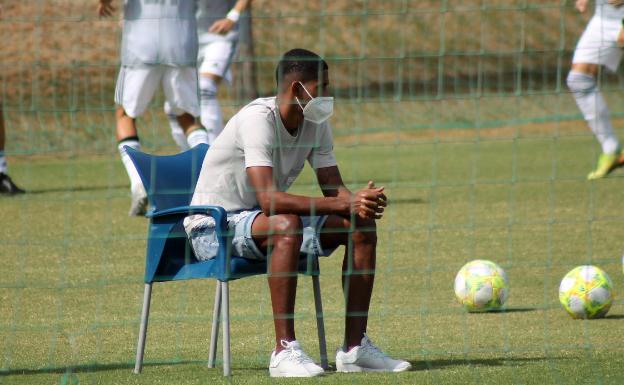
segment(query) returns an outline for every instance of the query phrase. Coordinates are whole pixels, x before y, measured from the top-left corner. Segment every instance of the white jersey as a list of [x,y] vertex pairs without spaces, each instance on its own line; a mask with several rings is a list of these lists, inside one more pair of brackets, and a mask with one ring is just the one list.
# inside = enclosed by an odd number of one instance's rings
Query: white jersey
[[229,11],[234,7],[236,0],[198,0],[197,21],[199,40],[200,44],[206,44],[214,41],[223,40],[234,41],[238,39],[238,22],[226,35],[221,35],[208,32],[213,23],[218,20],[226,18]]
[[[286,191],[302,171],[306,160],[314,169],[335,166],[336,160],[333,151],[333,139],[329,123],[317,124],[306,121],[299,128],[296,136],[292,136],[284,127],[276,101],[276,97],[256,99],[232,117],[206,154],[192,200],[190,205],[215,205],[224,207],[227,212],[253,209],[259,207],[255,192],[247,176],[246,168],[257,166],[272,167],[275,184],[279,191]],[[187,232],[206,221],[207,215],[194,215],[186,218],[184,224]]]
[[196,13],[196,0],[126,0],[124,4],[124,15],[121,52],[121,65],[126,66],[155,65],[192,66],[196,65],[198,47]]
[[616,7],[608,3],[608,0],[596,0],[595,15],[596,16],[607,19],[616,19],[621,22],[624,17],[624,6]]

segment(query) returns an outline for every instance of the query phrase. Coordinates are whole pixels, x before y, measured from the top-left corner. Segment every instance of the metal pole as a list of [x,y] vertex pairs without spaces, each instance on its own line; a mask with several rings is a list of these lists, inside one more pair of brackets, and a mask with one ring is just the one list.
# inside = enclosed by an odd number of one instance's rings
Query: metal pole
[[144,353],[146,340],[147,327],[148,321],[152,287],[152,283],[146,283],[144,290],[144,297],[142,310],[140,327],[138,343],[135,364],[134,373],[137,374],[141,373]]
[[224,376],[231,376],[230,357],[230,335],[229,312],[229,293],[228,282],[226,281],[221,283],[222,295],[222,310],[221,308],[223,331],[223,370]]
[[324,326],[324,322],[322,305],[320,285],[319,275],[313,275],[312,278],[316,314],[317,328],[318,333],[320,354],[321,366],[324,369],[328,369],[329,365],[328,364],[326,341]]
[[217,350],[217,346],[219,330],[221,299],[221,282],[217,280],[216,283],[215,298],[213,310],[212,325],[209,356],[208,363],[208,368],[214,368]]

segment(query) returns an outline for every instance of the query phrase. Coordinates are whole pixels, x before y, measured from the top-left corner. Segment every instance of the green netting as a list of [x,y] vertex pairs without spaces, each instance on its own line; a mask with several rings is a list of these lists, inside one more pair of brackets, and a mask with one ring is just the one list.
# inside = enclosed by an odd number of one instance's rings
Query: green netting
[[[234,84],[219,91],[226,118],[234,114],[254,94],[274,94],[274,68],[281,54],[292,47],[306,47],[327,58],[337,111],[332,121],[342,176],[353,190],[372,179],[387,188],[391,204],[379,226],[378,269],[369,324],[370,337],[391,354],[412,361],[415,371],[400,375],[329,375],[305,383],[462,384],[624,384],[622,335],[622,252],[621,170],[605,180],[586,182],[600,149],[581,118],[564,81],[574,47],[588,19],[574,11],[572,2],[527,0],[471,1],[345,0],[301,2],[254,1],[251,23],[253,51],[243,51],[234,62]],[[132,376],[141,305],[146,223],[143,218],[127,218],[128,182],[115,147],[113,94],[118,67],[119,17],[99,20],[95,15],[96,1],[76,0],[5,1],[0,27],[0,91],[7,129],[7,150],[10,174],[30,193],[19,197],[0,197],[0,384],[77,383],[282,383],[270,379],[266,371],[273,340],[271,307],[265,278],[246,279],[231,285],[233,378],[222,381],[220,369],[206,369],[214,281],[196,281],[155,285],[143,374]],[[463,263],[476,258],[494,260],[506,270],[512,284],[507,312],[475,315],[465,313],[453,298],[453,278]],[[606,320],[573,321],[559,305],[556,290],[565,273],[579,264],[597,264],[613,278],[617,298]],[[344,311],[340,283],[341,253],[321,261],[321,279],[330,358],[342,340]],[[158,153],[176,152],[158,96],[138,125],[145,151]],[[312,287],[302,276],[297,297],[297,333],[306,350],[318,361]],[[601,74],[601,85],[618,128],[623,114],[621,74]],[[292,190],[297,193],[320,194],[311,171],[307,169]]]

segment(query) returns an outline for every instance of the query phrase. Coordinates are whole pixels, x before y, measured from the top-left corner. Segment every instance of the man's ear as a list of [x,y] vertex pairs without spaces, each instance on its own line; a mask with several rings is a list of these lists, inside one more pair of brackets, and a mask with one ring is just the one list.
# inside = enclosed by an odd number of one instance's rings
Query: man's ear
[[290,90],[293,96],[295,96],[299,98],[300,100],[302,97],[302,93],[303,91],[301,85],[299,81],[292,81],[290,85]]

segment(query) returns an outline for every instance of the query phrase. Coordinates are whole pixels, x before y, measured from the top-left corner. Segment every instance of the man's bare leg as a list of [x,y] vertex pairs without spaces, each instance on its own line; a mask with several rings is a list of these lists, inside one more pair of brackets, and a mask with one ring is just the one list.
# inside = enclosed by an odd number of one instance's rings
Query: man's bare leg
[[348,350],[359,345],[367,328],[368,314],[374,282],[376,257],[376,248],[377,238],[375,221],[357,218],[353,227],[350,220],[336,216],[329,216],[325,223],[321,237],[321,244],[326,248],[332,248],[345,244],[345,252],[342,269],[342,281],[346,304],[344,349]]
[[269,257],[268,272],[268,281],[271,297],[275,330],[275,350],[277,354],[284,349],[280,340],[291,341],[295,340],[294,316],[297,282],[299,253],[302,241],[302,224],[300,218],[295,215],[276,215],[268,217],[262,213],[255,218],[252,228],[252,236],[261,251],[266,252]]
[[375,221],[371,219],[364,220],[358,217],[354,221],[354,226],[349,220],[331,215],[326,222],[321,235],[321,242],[324,248],[328,248],[343,244],[347,244],[343,264],[343,286],[345,294],[347,314],[345,321],[345,338],[342,348],[337,351],[336,358],[336,371],[342,372],[382,371],[389,372],[401,372],[411,369],[411,364],[406,361],[392,358],[385,354],[368,339],[363,338],[367,328],[368,314],[374,281],[376,257],[376,246],[377,238]]

